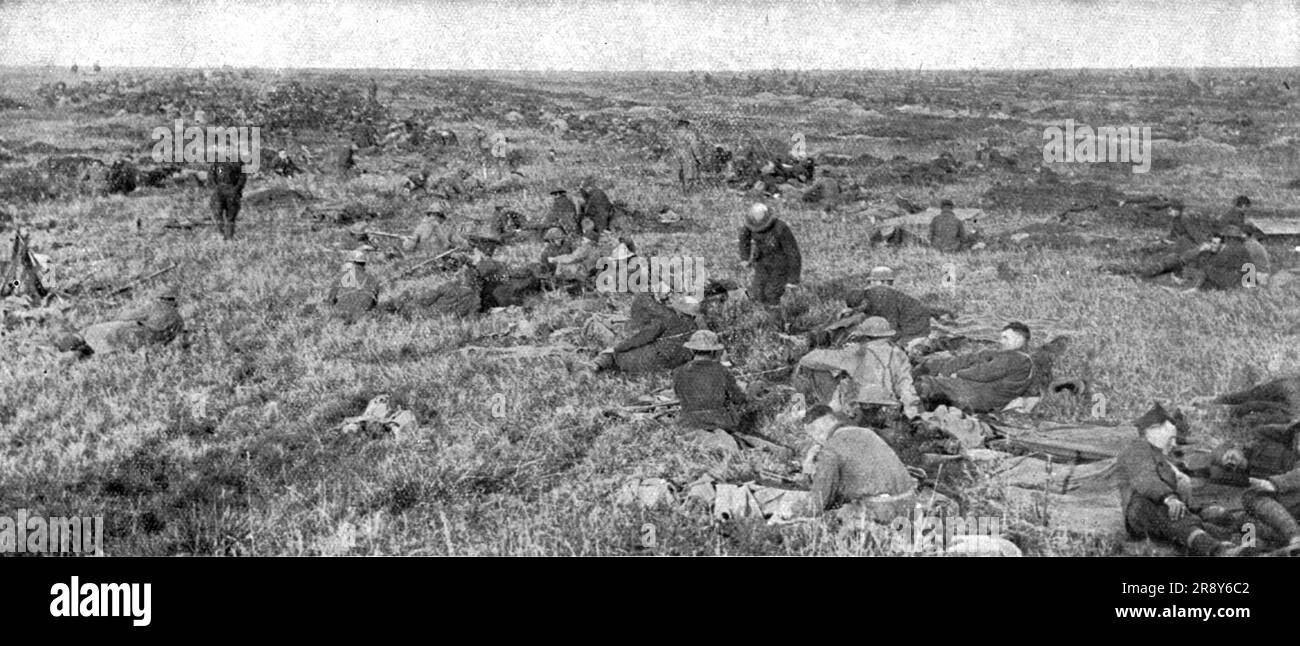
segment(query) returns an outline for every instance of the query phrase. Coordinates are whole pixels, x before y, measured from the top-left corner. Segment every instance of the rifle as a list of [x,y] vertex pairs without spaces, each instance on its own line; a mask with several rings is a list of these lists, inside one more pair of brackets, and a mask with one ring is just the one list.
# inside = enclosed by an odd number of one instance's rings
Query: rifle
[[138,284],[156,277],[176,268],[177,264],[173,263],[171,265],[146,276],[137,278],[131,281],[119,288],[109,293],[110,297],[126,292],[133,288]]
[[459,251],[463,252],[468,250],[460,247],[456,247],[441,253],[427,260],[421,262],[407,269],[392,277],[385,280],[385,282],[391,282],[405,277],[424,267],[425,267],[455,252]]

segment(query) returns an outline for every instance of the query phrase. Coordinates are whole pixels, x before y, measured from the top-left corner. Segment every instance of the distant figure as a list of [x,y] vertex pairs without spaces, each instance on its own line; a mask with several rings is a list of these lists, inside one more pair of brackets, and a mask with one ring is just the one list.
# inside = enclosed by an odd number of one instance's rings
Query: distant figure
[[355,250],[352,254],[342,274],[331,286],[325,300],[326,304],[334,307],[337,314],[349,324],[376,307],[381,287],[377,279],[366,272],[366,260],[364,250]]
[[290,177],[301,172],[300,170],[289,156],[287,149],[281,149],[271,164],[271,171],[279,176]]
[[411,236],[404,239],[402,246],[403,251],[407,253],[438,255],[452,248],[452,234],[448,231],[446,222],[447,216],[441,210],[429,209],[424,217],[416,227]]
[[583,216],[592,220],[596,232],[604,231],[608,229],[613,218],[613,206],[607,194],[599,187],[588,185],[581,188],[580,194],[584,201]]
[[119,157],[113,161],[108,171],[108,194],[129,194],[137,188],[138,174],[136,167],[128,157]]
[[567,190],[562,187],[556,186],[549,192],[553,197],[548,214],[544,222],[549,227],[559,227],[567,234],[577,234],[580,230],[577,208],[573,201],[567,195]]
[[213,191],[211,201],[214,217],[221,229],[223,239],[228,241],[233,239],[235,234],[235,222],[239,213],[243,191],[247,178],[239,161],[216,161],[210,167],[209,176]]
[[798,284],[801,279],[802,259],[796,240],[788,225],[776,217],[766,205],[759,203],[751,206],[739,234],[739,253],[745,266],[752,265],[754,273],[751,286],[751,298],[764,305],[775,305],[779,303],[788,285]]
[[974,238],[953,211],[954,205],[951,200],[945,199],[940,204],[940,213],[930,222],[930,243],[932,248],[945,253],[950,253],[969,249],[974,243]]

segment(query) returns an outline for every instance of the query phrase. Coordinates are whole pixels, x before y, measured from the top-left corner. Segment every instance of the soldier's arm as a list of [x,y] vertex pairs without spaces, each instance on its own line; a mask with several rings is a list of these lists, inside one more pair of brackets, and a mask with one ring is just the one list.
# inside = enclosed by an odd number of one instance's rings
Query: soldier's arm
[[740,388],[735,377],[730,371],[726,371],[726,398],[728,403],[742,405],[747,402],[747,396]]

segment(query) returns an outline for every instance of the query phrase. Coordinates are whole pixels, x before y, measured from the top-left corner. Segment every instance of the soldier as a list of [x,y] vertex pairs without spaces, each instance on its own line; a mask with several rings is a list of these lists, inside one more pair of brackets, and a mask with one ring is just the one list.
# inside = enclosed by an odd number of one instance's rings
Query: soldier
[[154,302],[142,310],[124,316],[121,320],[134,322],[138,327],[134,334],[138,340],[138,345],[153,344],[165,345],[172,342],[184,330],[184,322],[177,308],[177,295],[174,289],[168,288],[159,293]]
[[720,363],[719,357],[724,348],[713,331],[697,330],[683,346],[694,354],[692,360],[674,370],[673,377],[674,392],[681,403],[679,422],[685,427],[704,430],[720,429],[732,433],[748,431],[754,420],[751,412],[747,410],[747,398],[728,369]]
[[1024,350],[1030,338],[1030,330],[1021,322],[1010,322],[1002,329],[1000,349],[980,351],[969,355],[923,362],[918,368],[923,374],[917,378],[916,386],[919,396],[932,407],[939,404],[954,406],[968,412],[986,412],[999,410],[1015,399],[1028,394],[1035,384],[1036,368],[1032,359]]
[[1248,280],[1248,276],[1256,277],[1260,268],[1256,267],[1253,273],[1247,265],[1254,267],[1250,252],[1246,246],[1246,236],[1239,226],[1227,225],[1220,230],[1220,236],[1223,241],[1218,251],[1203,259],[1201,266],[1203,277],[1197,286],[1207,290],[1226,290],[1255,285]]
[[905,352],[890,341],[896,333],[887,320],[874,315],[864,321],[849,334],[850,343],[843,350],[814,350],[799,360],[799,368],[814,371],[819,370],[849,376],[854,389],[846,392],[845,388],[837,389],[829,403],[834,409],[850,415],[858,424],[879,428],[900,422],[899,412],[908,419],[918,416],[920,403],[914,384],[909,360]]
[[811,441],[811,446],[803,459],[803,473],[813,476],[808,512],[817,513],[843,505],[841,517],[853,517],[863,513],[869,519],[887,523],[908,514],[916,500],[917,482],[890,446],[873,430],[854,425],[823,403],[810,408],[804,418],[805,430]]
[[381,288],[379,281],[366,272],[366,259],[364,250],[354,250],[350,258],[349,263],[345,265],[343,273],[331,286],[326,296],[326,304],[334,307],[337,314],[350,324],[365,313],[375,308],[377,304]]
[[553,266],[556,278],[563,279],[585,281],[593,275],[602,256],[592,235],[590,220],[583,218],[586,225],[583,235],[577,236],[570,252],[546,258],[548,266]]
[[589,182],[580,189],[580,194],[584,202],[583,217],[591,219],[594,225],[594,230],[598,233],[608,229],[614,214],[613,206],[606,193],[601,188],[594,186]]
[[1257,285],[1267,285],[1267,281],[1272,272],[1270,254],[1259,239],[1264,235],[1258,227],[1248,224],[1243,227],[1246,238],[1243,244],[1254,268]]
[[556,271],[556,266],[553,258],[574,252],[574,246],[569,242],[561,229],[557,227],[552,227],[547,229],[543,236],[543,240],[545,244],[540,263],[544,267],[543,272],[548,275],[554,275]]
[[744,266],[753,266],[754,272],[751,288],[751,298],[764,305],[775,305],[779,303],[788,285],[798,284],[801,279],[802,258],[795,238],[789,227],[774,215],[766,205],[758,203],[751,206],[739,235],[739,252]]
[[1279,425],[1272,430],[1275,435],[1272,442],[1256,442],[1248,472],[1253,474],[1249,479],[1250,487],[1241,500],[1245,509],[1277,533],[1291,551],[1300,550],[1300,525],[1295,518],[1300,512],[1300,449],[1300,420],[1283,427]]
[[556,186],[549,192],[553,197],[548,214],[544,221],[547,226],[558,227],[564,230],[566,234],[574,234],[580,231],[580,224],[576,207],[574,203],[567,195],[566,189]]
[[137,186],[138,174],[136,167],[129,157],[119,155],[113,162],[108,170],[107,183],[109,194],[119,193],[124,195],[134,191]]
[[954,203],[948,199],[943,199],[940,204],[940,213],[933,218],[930,224],[930,243],[933,248],[945,253],[949,253],[969,249],[975,241],[973,236],[953,211]]
[[616,368],[628,372],[648,372],[675,368],[690,360],[692,354],[682,345],[698,327],[695,317],[686,303],[677,303],[675,308],[666,304],[671,288],[667,283],[661,283],[649,292],[641,292],[634,297],[626,329],[632,332],[631,336],[599,354],[593,364],[596,371]]
[[220,227],[224,240],[233,240],[235,232],[235,222],[240,210],[242,194],[247,178],[239,161],[214,161],[210,167],[209,176],[213,191],[211,202],[215,219]]
[[354,153],[356,149],[356,145],[350,143],[339,148],[335,156],[334,167],[337,172],[345,176],[349,174],[355,166]]
[[1151,538],[1186,546],[1192,554],[1232,556],[1240,555],[1244,548],[1214,538],[1205,528],[1205,523],[1198,514],[1189,509],[1188,499],[1190,478],[1178,470],[1168,457],[1176,441],[1177,430],[1173,420],[1161,405],[1157,404],[1134,422],[1139,434],[1117,459],[1116,472],[1126,529],[1132,538]]
[[290,177],[301,172],[300,170],[289,156],[286,149],[280,149],[276,157],[271,164],[271,171],[278,175],[286,177]]
[[437,255],[453,248],[452,235],[447,229],[446,215],[442,210],[432,207],[426,210],[426,215],[415,228],[412,235],[404,239],[402,245],[403,251],[409,254],[422,254]]
[[902,346],[907,347],[928,337],[931,329],[931,318],[948,312],[929,307],[912,297],[894,288],[895,275],[891,267],[879,266],[872,269],[868,277],[868,287],[863,290],[850,292],[844,302],[855,312],[868,316],[879,316],[888,321],[897,331],[893,340]]

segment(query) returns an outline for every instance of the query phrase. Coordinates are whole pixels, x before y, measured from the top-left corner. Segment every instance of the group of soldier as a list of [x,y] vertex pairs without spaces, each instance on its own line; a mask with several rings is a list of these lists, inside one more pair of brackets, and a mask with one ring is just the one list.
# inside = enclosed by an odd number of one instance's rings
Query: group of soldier
[[[944,404],[970,414],[995,412],[1044,387],[1042,371],[1027,349],[1032,333],[1024,323],[1009,321],[1001,331],[999,346],[957,355],[941,351],[931,319],[951,315],[897,289],[892,268],[875,267],[863,288],[849,291],[839,317],[804,333],[779,335],[800,356],[793,367],[793,385],[813,404],[803,417],[808,443],[801,465],[811,484],[810,513],[840,507],[882,518],[914,502],[921,468],[899,460],[901,447],[924,413]],[[464,278],[438,287],[423,303],[453,303],[466,314],[524,302],[524,297],[550,287],[577,293],[589,290],[602,259],[628,262],[638,253],[630,240],[613,238],[615,207],[604,190],[585,180],[573,198],[562,185],[552,188],[549,209],[535,224],[514,221],[512,235],[533,232],[544,248],[536,264],[514,272],[491,256],[506,239],[507,218],[500,212],[473,232],[461,236],[449,226],[447,208],[433,206],[399,247],[404,255],[436,259],[460,252]],[[679,424],[695,432],[724,433],[742,440],[762,437],[756,405],[722,358],[726,349],[717,333],[709,329],[708,300],[662,282],[632,296],[625,337],[598,353],[589,367],[593,372],[671,372],[673,388],[680,403]],[[1207,526],[1223,519],[1222,508],[1190,509],[1185,468],[1174,460],[1180,420],[1158,405],[1135,422],[1139,435],[1117,462],[1125,524],[1131,535],[1180,543],[1196,554],[1237,554],[1243,551]],[[1297,424],[1287,422],[1251,447],[1272,446],[1272,459],[1246,459],[1243,448],[1218,452],[1214,468],[1248,478],[1244,507],[1291,546],[1300,546],[1300,471],[1297,467]],[[1241,267],[1249,263],[1265,281],[1272,268],[1256,232],[1241,215],[1250,203],[1241,199],[1209,239],[1180,250],[1137,272],[1146,278],[1181,271],[1198,287],[1230,288],[1241,284]],[[768,312],[778,310],[789,289],[802,281],[802,256],[794,231],[768,204],[756,203],[748,208],[737,236],[738,261],[751,273],[747,298]],[[354,250],[323,300],[349,322],[378,307],[383,284],[367,270],[367,250]],[[247,178],[239,162],[216,162],[210,166],[211,208],[224,240],[233,240]],[[171,291],[117,332],[138,345],[171,342],[183,326]],[[944,199],[930,225],[929,245],[943,254],[978,248],[978,237],[955,215],[953,202]],[[769,164],[753,170],[768,185],[814,174],[809,163]],[[283,150],[271,170],[285,176],[300,171]],[[448,181],[449,200],[459,196],[456,181]],[[80,339],[74,337],[63,344],[77,350]]]

